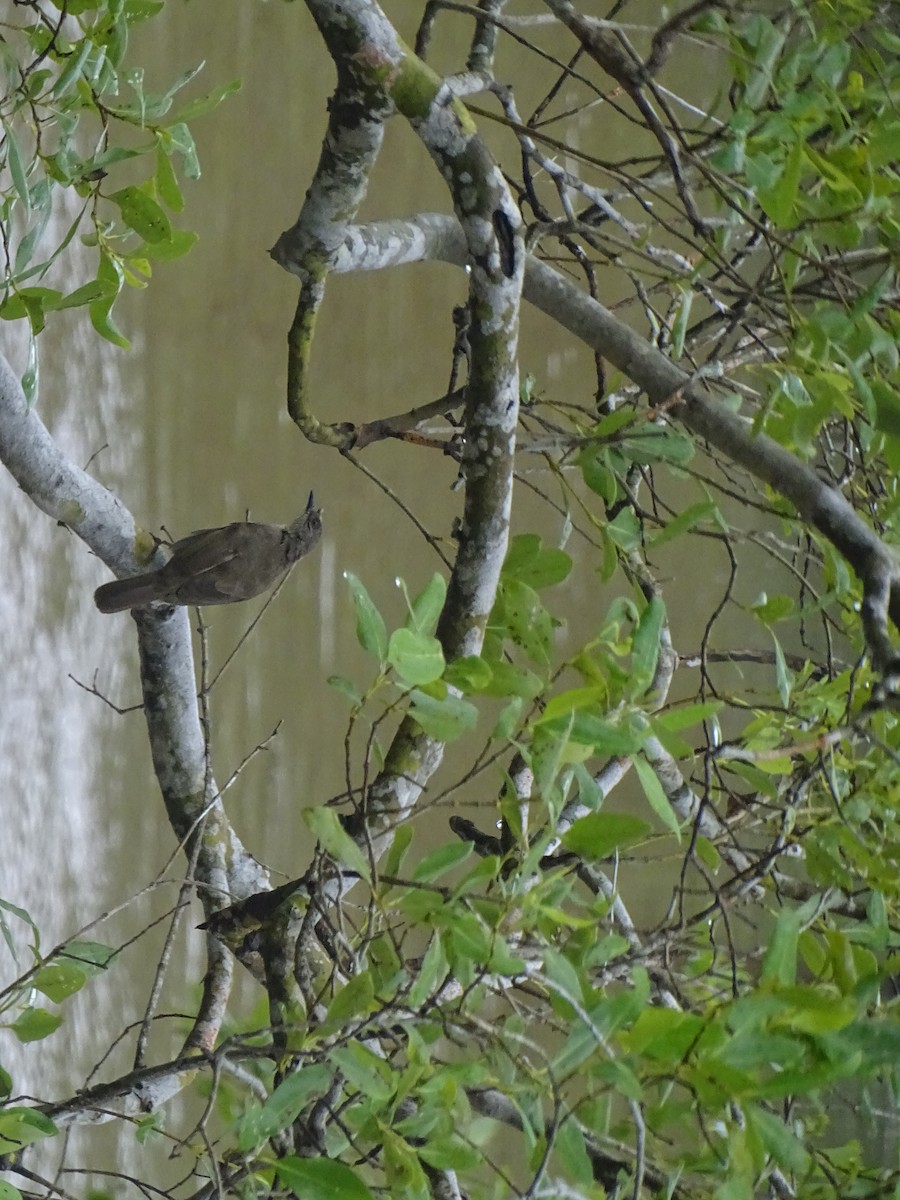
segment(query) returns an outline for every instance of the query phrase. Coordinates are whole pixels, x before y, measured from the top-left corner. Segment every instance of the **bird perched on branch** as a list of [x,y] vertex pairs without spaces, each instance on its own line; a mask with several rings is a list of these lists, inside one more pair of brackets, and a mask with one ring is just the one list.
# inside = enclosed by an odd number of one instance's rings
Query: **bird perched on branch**
[[196,531],[173,545],[171,558],[158,570],[102,585],[95,593],[95,602],[100,612],[111,613],[140,607],[155,601],[172,605],[207,605],[233,603],[252,598],[272,586],[302,557],[313,549],[322,535],[321,513],[311,492],[306,509],[292,524],[284,527],[272,524],[240,522],[217,528]]

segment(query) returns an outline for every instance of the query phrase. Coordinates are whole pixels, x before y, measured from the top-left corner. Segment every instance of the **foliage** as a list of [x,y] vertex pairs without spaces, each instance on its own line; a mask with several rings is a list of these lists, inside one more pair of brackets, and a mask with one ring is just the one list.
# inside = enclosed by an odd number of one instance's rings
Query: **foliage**
[[[3,230],[4,269],[0,319],[27,319],[34,337],[42,331],[51,312],[86,306],[96,332],[119,346],[129,346],[110,314],[123,286],[145,287],[155,263],[179,258],[190,250],[197,235],[174,227],[168,214],[182,211],[183,199],[176,164],[187,179],[199,177],[200,165],[188,122],[216,107],[238,84],[221,85],[205,96],[177,106],[181,92],[202,69],[202,62],[158,94],[146,89],[143,69],[125,65],[129,37],[135,26],[162,11],[163,0],[112,0],[106,4],[69,0],[59,9],[23,4],[16,20],[4,22],[0,51],[4,93],[0,102],[0,220]],[[66,294],[47,283],[54,264],[76,238],[95,252],[93,276]],[[24,384],[30,400],[36,396],[38,371],[36,345],[32,339],[32,359]]]
[[[460,582],[439,572],[402,597],[399,616],[382,614],[360,577],[345,575],[369,676],[329,681],[349,702],[344,806],[305,809],[317,851],[305,875],[264,896],[240,897],[207,923],[263,985],[270,1005],[264,1029],[236,1014],[199,1069],[214,1061],[221,1141],[198,1148],[198,1171],[215,1171],[220,1193],[368,1197],[490,1196],[867,1197],[898,1195],[900,1173],[846,1128],[854,1096],[891,1110],[878,1131],[892,1137],[900,1037],[895,990],[900,934],[896,683],[872,668],[860,611],[869,601],[826,524],[805,523],[779,494],[755,480],[751,451],[734,461],[678,424],[679,395],[648,408],[635,381],[609,371],[598,348],[597,397],[573,400],[532,379],[520,391],[519,443],[546,467],[534,491],[565,518],[557,545],[532,530],[511,538],[489,612],[465,614],[484,629],[479,653],[452,654],[444,620]],[[778,11],[714,4],[683,6],[658,28],[634,68],[561,0],[548,6],[581,44],[567,67],[528,24],[493,12],[472,37],[482,55],[486,26],[518,40],[521,73],[541,74],[542,100],[523,121],[507,88],[493,88],[494,109],[468,108],[513,146],[503,164],[526,218],[529,251],[626,297],[631,323],[713,390],[717,403],[815,468],[889,546],[897,544],[895,483],[900,443],[897,279],[900,38],[895,11],[863,0],[788,4]],[[184,78],[159,97],[144,92],[140,72],[121,69],[128,27],[156,4],[68,5],[81,39],[39,20],[3,44],[10,84],[4,102],[8,291],[0,315],[27,317],[36,335],[53,309],[84,302],[99,333],[118,339],[108,315],[117,290],[188,247],[167,216],[181,206],[171,158],[196,167],[185,122],[228,90],[169,114]],[[97,946],[76,945],[43,959],[35,941],[35,964],[10,994],[19,1039],[46,1037],[58,1019],[30,1001],[32,987],[59,1003],[105,961]],[[698,542],[720,546],[730,565],[719,591],[703,580],[700,644],[680,653],[667,599],[668,571],[690,569]],[[674,47],[717,55],[722,97],[684,96],[695,123],[680,124],[658,74]],[[581,150],[578,124],[596,105],[624,120],[633,100],[642,149],[617,161]],[[86,216],[100,257],[97,278],[67,296],[37,285]],[[48,1109],[9,1105],[0,1115],[6,1150],[53,1133]],[[38,241],[58,187],[74,189],[84,205],[69,233],[42,259]],[[107,185],[105,172],[142,154],[152,170],[140,184]],[[422,794],[403,805],[385,781],[410,783],[428,755],[436,767]],[[454,836],[426,852],[417,821],[443,819]],[[90,117],[101,124],[100,149],[84,157],[74,127]],[[665,911],[632,918],[631,900],[650,884]],[[719,619],[738,610],[754,633],[740,644]],[[428,6],[416,46],[424,58],[437,9]],[[355,51],[341,61],[348,74],[378,56]],[[137,147],[111,144],[112,128],[132,129]],[[766,589],[758,587],[755,552],[766,554]],[[133,98],[112,105],[119,83]],[[643,103],[666,120],[661,134]]]

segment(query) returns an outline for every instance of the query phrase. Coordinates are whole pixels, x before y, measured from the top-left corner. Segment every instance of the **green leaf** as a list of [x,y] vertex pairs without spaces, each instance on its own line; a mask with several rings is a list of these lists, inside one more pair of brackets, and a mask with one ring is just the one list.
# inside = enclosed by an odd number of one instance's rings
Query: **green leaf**
[[47,964],[39,969],[33,979],[34,987],[54,1003],[58,1003],[81,989],[84,985],[87,979],[85,972],[74,965],[57,960]]
[[244,1153],[250,1152],[277,1133],[289,1127],[313,1097],[325,1093],[333,1080],[333,1073],[323,1064],[313,1064],[293,1071],[279,1084],[259,1109],[249,1111],[241,1121],[238,1134],[239,1148]]
[[424,634],[433,633],[444,606],[447,588],[446,582],[441,574],[435,573],[413,602],[406,626]]
[[660,819],[675,835],[677,839],[681,841],[681,833],[679,821],[650,763],[640,755],[635,755],[632,761],[646,797],[652,809]]
[[10,1183],[4,1180],[0,1180],[0,1200],[22,1200],[22,1193],[14,1186]]
[[173,261],[185,256],[193,247],[199,239],[197,234],[187,230],[173,229],[171,236],[168,240],[155,243],[143,242],[125,256],[130,261],[148,259],[158,262],[164,262]]
[[369,1015],[374,1008],[375,994],[373,980],[370,971],[363,971],[351,977],[347,984],[338,991],[329,1005],[324,1021],[326,1026],[341,1028],[351,1019]]
[[685,509],[665,525],[663,529],[648,540],[647,544],[649,549],[655,549],[689,531],[702,522],[709,520],[721,525],[721,518],[717,507],[714,503],[707,501],[697,503]]
[[194,139],[187,125],[183,123],[179,123],[170,127],[165,133],[173,150],[182,156],[183,164],[182,168],[186,177],[190,179],[196,179],[200,177],[201,172]]
[[115,295],[115,288],[111,287],[109,283],[98,279],[94,279],[61,298],[56,307],[61,310],[85,305],[105,296]]
[[20,1014],[14,1022],[9,1026],[21,1042],[26,1043],[44,1039],[54,1032],[62,1023],[62,1018],[43,1009],[35,1007],[27,1007]]
[[387,656],[388,661],[395,669],[405,683],[415,686],[421,686],[440,678],[444,670],[445,662],[440,642],[434,637],[411,628],[402,628],[394,631],[390,637]]
[[778,621],[791,617],[796,612],[796,604],[791,597],[781,594],[767,598],[764,592],[758,601],[752,605],[753,612],[763,624],[770,625]]
[[138,187],[129,186],[112,194],[109,199],[118,206],[123,222],[151,244],[170,240],[172,235],[171,223],[163,210],[158,203]]
[[479,656],[467,656],[453,661],[446,666],[443,676],[446,683],[463,691],[474,692],[482,691],[491,683],[493,676],[492,668],[489,663]]
[[630,552],[639,548],[641,543],[641,526],[637,516],[631,507],[627,507],[622,509],[606,527],[607,534],[613,542],[626,552]]
[[331,675],[327,681],[328,685],[332,687],[349,699],[352,704],[359,705],[362,703],[362,699],[358,691],[353,683],[345,677],[336,675]]
[[356,612],[357,622],[357,637],[362,647],[383,666],[387,662],[388,648],[388,638],[385,622],[361,581],[356,575],[350,572],[343,572],[350,588]]
[[776,670],[776,682],[780,699],[784,707],[788,706],[793,688],[794,676],[787,665],[780,642],[773,634]]
[[410,714],[428,735],[436,740],[446,742],[454,740],[471,731],[477,723],[478,711],[470,702],[450,694],[440,700],[416,689],[412,694],[413,702],[409,710]]
[[631,687],[634,695],[642,694],[651,685],[656,668],[659,654],[661,632],[666,619],[666,608],[661,598],[654,595],[642,613],[632,640],[632,672]]
[[586,709],[599,709],[608,699],[608,688],[604,685],[575,688],[551,697],[535,724],[547,724],[561,717],[567,717],[570,713]]
[[594,1169],[586,1148],[585,1137],[574,1118],[570,1118],[559,1123],[556,1133],[554,1148],[558,1163],[564,1177],[574,1184],[578,1193],[588,1195],[594,1190],[595,1178]]
[[780,984],[786,986],[794,983],[796,978],[798,938],[801,926],[800,914],[797,909],[783,908],[779,912],[774,931],[770,935],[762,966],[761,977],[763,982]]
[[540,536],[533,534],[522,534],[512,538],[503,569],[503,575],[509,579],[515,579],[536,590],[542,589],[562,582],[572,570],[572,559],[564,551],[554,548],[542,548]]
[[778,228],[789,228],[795,224],[794,216],[802,168],[806,157],[804,144],[798,141],[791,149],[780,177],[772,187],[761,189],[758,195],[760,206]]
[[120,263],[105,251],[101,251],[101,260],[98,268],[97,279],[104,287],[103,294],[96,300],[90,303],[89,312],[92,323],[96,331],[107,340],[124,349],[130,348],[130,343],[118,329],[111,319],[111,311],[123,285],[124,273]]
[[11,125],[4,121],[3,126],[6,141],[7,163],[14,188],[26,212],[30,212],[31,204],[29,189],[27,179],[27,169],[14,131]]
[[643,840],[652,831],[649,823],[632,815],[609,812],[604,810],[583,817],[576,821],[562,837],[562,844],[569,851],[587,859],[597,860],[609,857],[617,850],[622,850]]
[[671,352],[672,358],[676,361],[680,360],[684,351],[684,344],[694,297],[694,293],[689,287],[679,286],[678,291],[681,297],[676,316],[672,329],[672,343]]
[[80,77],[84,66],[94,48],[92,41],[86,36],[77,47],[77,51],[73,50],[70,54],[64,68],[58,77],[52,91],[53,100],[58,100],[72,88]]
[[328,1053],[329,1059],[338,1066],[349,1084],[359,1090],[362,1095],[383,1103],[391,1098],[395,1093],[397,1080],[390,1068],[383,1060],[359,1041],[351,1041],[346,1044],[332,1047]]
[[299,1200],[374,1200],[373,1194],[352,1169],[343,1163],[335,1160],[322,1158],[317,1159],[288,1156],[276,1161],[276,1172],[281,1184],[293,1191]]
[[404,858],[413,837],[413,831],[410,824],[402,824],[395,829],[391,838],[390,846],[383,867],[383,874],[392,877],[397,877]]
[[238,78],[214,88],[207,94],[192,101],[179,111],[174,118],[175,122],[181,123],[189,121],[213,111],[226,97],[239,91],[242,86],[242,81]]
[[449,967],[440,936],[436,933],[431,939],[420,966],[414,977],[413,983],[408,996],[409,1007],[415,1012],[421,1011],[427,1000],[445,983]]
[[51,1120],[33,1108],[21,1107],[9,1107],[0,1111],[0,1155],[13,1153],[30,1144],[43,1138],[55,1135],[58,1131]]
[[524,705],[522,697],[515,697],[504,706],[499,715],[491,735],[491,739],[507,740],[511,738],[519,722]]
[[528,701],[542,692],[544,685],[539,676],[526,668],[501,660],[493,660],[489,662],[491,673],[491,681],[480,689],[484,695],[499,697],[515,697]]
[[430,882],[466,860],[472,853],[472,843],[464,842],[448,842],[425,856],[415,869],[412,877],[415,882]]
[[747,1122],[757,1135],[762,1145],[780,1167],[790,1172],[805,1176],[809,1168],[810,1156],[803,1143],[776,1114],[752,1104],[746,1107],[744,1115]]
[[489,622],[490,626],[504,629],[513,642],[522,648],[532,661],[544,667],[549,663],[552,646],[553,622],[534,588],[517,579],[505,579],[498,590],[497,600]]
[[900,438],[900,396],[895,389],[883,381],[877,379],[872,381],[871,387],[875,407],[876,419],[876,428],[894,438]]
[[302,818],[325,850],[329,854],[339,862],[357,872],[361,878],[368,881],[371,877],[371,866],[367,857],[342,827],[338,813],[327,805],[303,809]]
[[697,724],[713,716],[720,711],[723,705],[723,701],[708,701],[706,702],[675,706],[652,715],[651,723],[660,725],[669,732],[673,733]]

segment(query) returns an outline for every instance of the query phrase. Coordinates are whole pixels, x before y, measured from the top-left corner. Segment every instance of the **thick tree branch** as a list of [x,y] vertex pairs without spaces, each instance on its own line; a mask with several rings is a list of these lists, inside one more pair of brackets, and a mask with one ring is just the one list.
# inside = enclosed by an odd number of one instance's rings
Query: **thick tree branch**
[[[754,433],[751,422],[711,397],[704,382],[690,374],[609,311],[553,269],[529,255],[525,267],[523,297],[603,357],[646,392],[652,406],[666,405],[666,411],[713,447],[794,504],[798,517],[826,538],[850,564],[865,588],[864,633],[876,671],[892,671],[897,654],[887,633],[887,618],[900,628],[900,572],[895,556],[838,490],[820,478],[813,468],[767,435]],[[460,266],[465,265],[465,241],[452,218],[438,214],[423,214],[412,220],[378,223],[351,230],[333,269],[338,272],[373,269],[436,258]]]
[[[203,904],[216,908],[223,898],[258,891],[266,879],[255,860],[245,850],[218,802],[216,784],[209,774],[205,745],[198,715],[187,609],[153,608],[136,613],[145,715],[154,766],[173,830],[179,839],[186,839],[189,856],[194,836],[201,837],[196,876],[200,884]],[[73,465],[60,450],[33,409],[29,409],[18,379],[4,357],[0,354],[0,459],[36,506],[76,534],[99,557],[123,576],[143,568],[152,539],[138,531],[130,513],[112,494],[85,471]],[[197,818],[205,812],[203,823],[196,828]]]

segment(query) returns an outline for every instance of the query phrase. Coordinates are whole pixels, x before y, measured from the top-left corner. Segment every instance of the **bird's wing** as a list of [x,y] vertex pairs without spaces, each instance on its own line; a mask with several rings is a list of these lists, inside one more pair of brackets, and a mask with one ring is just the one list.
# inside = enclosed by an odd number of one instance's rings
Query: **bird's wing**
[[244,539],[238,531],[247,530],[253,527],[242,521],[225,527],[197,530],[175,543],[172,549],[172,560],[176,560],[183,570],[188,571],[192,574],[201,574],[233,559],[242,550]]

